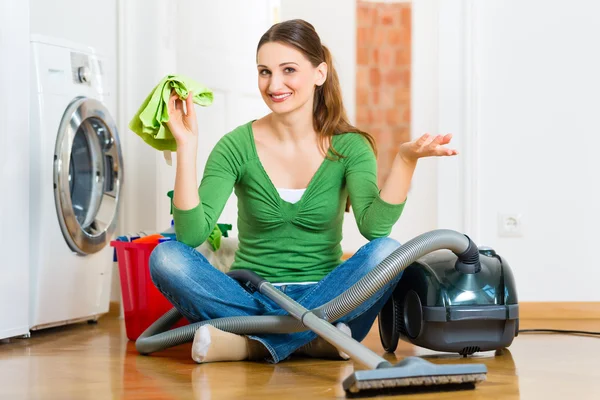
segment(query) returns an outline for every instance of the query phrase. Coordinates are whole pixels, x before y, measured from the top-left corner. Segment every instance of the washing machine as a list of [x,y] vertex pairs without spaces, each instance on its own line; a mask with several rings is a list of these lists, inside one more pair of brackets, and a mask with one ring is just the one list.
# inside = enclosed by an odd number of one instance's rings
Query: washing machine
[[34,35],[30,38],[32,71],[30,106],[30,247],[31,276],[30,329],[34,330],[82,321],[96,320],[109,309],[112,268],[112,250],[109,243],[115,232],[124,180],[122,153],[118,132],[113,117],[115,100],[105,84],[114,78],[107,70],[107,60],[87,46],[53,38]]

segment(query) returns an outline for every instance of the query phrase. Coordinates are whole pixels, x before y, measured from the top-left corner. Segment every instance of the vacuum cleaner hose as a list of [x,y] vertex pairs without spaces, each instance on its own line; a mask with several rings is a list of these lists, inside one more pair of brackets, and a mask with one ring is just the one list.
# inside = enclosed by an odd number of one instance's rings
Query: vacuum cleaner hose
[[409,241],[394,251],[376,267],[342,294],[314,310],[314,314],[329,321],[336,321],[356,308],[392,280],[410,264],[427,254],[440,249],[448,249],[454,252],[460,258],[465,258],[469,261],[479,264],[478,253],[474,261],[471,252],[465,253],[469,247],[476,248],[468,237],[451,230],[435,230],[421,235]]
[[[342,294],[312,311],[317,316],[333,323],[352,311],[392,280],[408,266],[428,253],[442,249],[452,250],[458,257],[457,268],[468,269],[476,272],[480,269],[477,248],[467,236],[452,230],[441,229],[428,232],[418,236],[399,247],[372,270]],[[136,348],[140,354],[147,354],[192,341],[196,330],[204,324],[209,324],[221,330],[239,334],[286,333],[305,331],[307,327],[299,320],[291,316],[246,316],[219,318],[195,323],[175,329],[169,330],[182,316],[174,307],[145,330],[136,341]],[[264,281],[253,282],[259,290]]]

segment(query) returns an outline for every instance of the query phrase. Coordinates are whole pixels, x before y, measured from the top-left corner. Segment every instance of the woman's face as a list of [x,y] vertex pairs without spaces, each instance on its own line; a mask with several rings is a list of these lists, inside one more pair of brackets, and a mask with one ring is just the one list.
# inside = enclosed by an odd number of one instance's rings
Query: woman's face
[[326,79],[327,67],[325,63],[315,68],[301,52],[290,46],[276,42],[269,42],[261,46],[257,54],[258,84],[263,99],[267,105],[274,113],[279,114],[289,113],[306,105],[312,110],[313,96],[316,85],[322,85]]

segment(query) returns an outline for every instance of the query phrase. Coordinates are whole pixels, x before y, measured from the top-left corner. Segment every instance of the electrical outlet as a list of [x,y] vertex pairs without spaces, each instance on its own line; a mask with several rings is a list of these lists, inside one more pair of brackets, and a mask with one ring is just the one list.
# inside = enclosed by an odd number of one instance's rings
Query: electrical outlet
[[498,235],[501,237],[520,237],[523,235],[522,222],[522,214],[498,214]]

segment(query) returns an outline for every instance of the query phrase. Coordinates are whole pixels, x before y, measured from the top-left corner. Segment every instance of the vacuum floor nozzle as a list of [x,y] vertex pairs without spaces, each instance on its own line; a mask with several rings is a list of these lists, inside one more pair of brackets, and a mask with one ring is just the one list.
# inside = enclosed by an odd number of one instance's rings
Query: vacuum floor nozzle
[[395,393],[402,394],[434,391],[445,390],[443,391],[455,390],[474,389],[477,384],[485,380],[487,372],[485,365],[478,364],[446,365],[437,365],[418,357],[408,357],[392,367],[357,371],[344,380],[343,387],[348,397],[364,397]]

